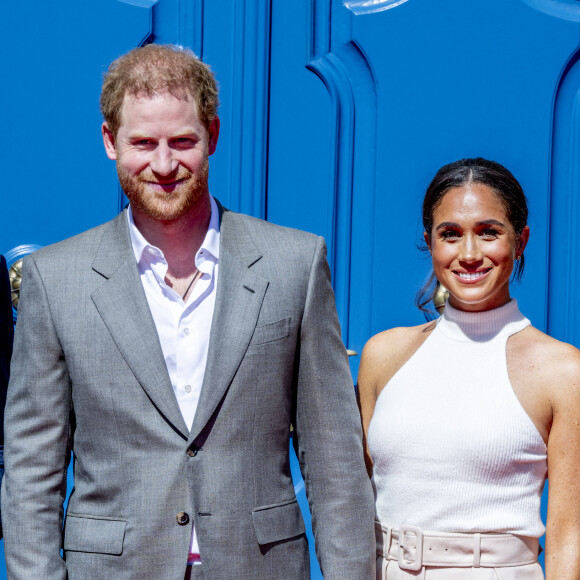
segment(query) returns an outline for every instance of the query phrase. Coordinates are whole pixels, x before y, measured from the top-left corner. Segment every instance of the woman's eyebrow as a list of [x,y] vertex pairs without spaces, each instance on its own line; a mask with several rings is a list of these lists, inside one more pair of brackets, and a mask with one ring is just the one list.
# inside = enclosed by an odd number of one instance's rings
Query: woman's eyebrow
[[443,222],[436,227],[436,231],[437,231],[444,228],[451,227],[456,228],[460,228],[460,224],[459,224],[455,222]]
[[501,227],[505,227],[505,224],[497,220],[493,219],[487,219],[489,220],[484,220],[477,222],[476,223],[477,226],[484,225],[496,225]]

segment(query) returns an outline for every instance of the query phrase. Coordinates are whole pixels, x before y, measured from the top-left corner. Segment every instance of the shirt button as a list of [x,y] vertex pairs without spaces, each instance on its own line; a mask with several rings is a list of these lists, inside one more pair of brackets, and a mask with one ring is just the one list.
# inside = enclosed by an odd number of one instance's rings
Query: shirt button
[[184,332],[185,335],[189,335],[191,331],[190,328],[185,328],[183,332]]
[[189,515],[185,512],[180,512],[176,515],[177,523],[182,526],[183,526],[188,524],[190,520]]
[[186,393],[190,393],[192,390],[192,389],[191,385],[185,385],[184,389]]

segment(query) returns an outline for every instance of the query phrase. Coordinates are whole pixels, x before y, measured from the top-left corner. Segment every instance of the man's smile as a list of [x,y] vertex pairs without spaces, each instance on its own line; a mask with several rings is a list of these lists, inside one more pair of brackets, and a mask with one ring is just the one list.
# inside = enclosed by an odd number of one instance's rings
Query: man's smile
[[174,180],[165,182],[157,181],[146,180],[145,183],[150,186],[156,188],[160,188],[164,190],[176,188],[175,187],[186,181],[186,178],[182,178]]

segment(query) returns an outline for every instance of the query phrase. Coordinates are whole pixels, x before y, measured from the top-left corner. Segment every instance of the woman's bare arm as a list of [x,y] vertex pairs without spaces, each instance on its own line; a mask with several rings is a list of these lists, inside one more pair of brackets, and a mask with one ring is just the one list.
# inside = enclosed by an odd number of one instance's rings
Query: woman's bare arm
[[569,345],[558,343],[550,358],[550,400],[553,411],[553,417],[548,439],[548,468],[549,488],[545,563],[547,580],[580,580],[580,351]]

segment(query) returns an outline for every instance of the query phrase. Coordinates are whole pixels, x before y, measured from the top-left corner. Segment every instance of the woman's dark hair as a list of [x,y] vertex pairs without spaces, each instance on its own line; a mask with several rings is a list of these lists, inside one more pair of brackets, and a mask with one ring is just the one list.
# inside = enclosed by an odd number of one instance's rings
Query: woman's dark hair
[[[521,186],[511,172],[499,163],[479,157],[462,159],[441,167],[436,174],[428,187],[423,201],[422,216],[424,231],[431,237],[433,225],[433,214],[443,198],[449,190],[473,183],[480,183],[492,189],[505,209],[507,217],[515,231],[516,237],[520,235],[527,224],[528,216],[527,200]],[[435,292],[435,277],[432,271],[427,281],[417,294],[416,301],[417,306],[424,312],[429,312],[427,305],[432,299]],[[513,279],[519,280],[523,274],[524,266],[524,258],[523,253],[514,268]]]

